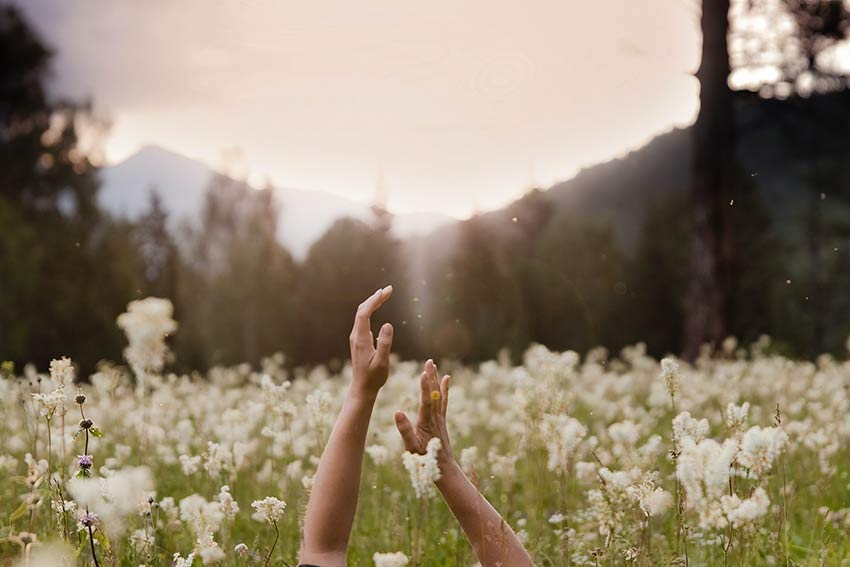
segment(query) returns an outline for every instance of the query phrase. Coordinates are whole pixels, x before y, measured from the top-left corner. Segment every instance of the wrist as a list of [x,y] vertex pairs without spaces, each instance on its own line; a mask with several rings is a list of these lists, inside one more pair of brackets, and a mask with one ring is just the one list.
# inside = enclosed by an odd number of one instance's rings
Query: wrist
[[441,462],[439,464],[441,476],[435,483],[438,489],[442,491],[446,487],[465,477],[465,475],[456,461],[452,458]]
[[375,404],[379,390],[380,389],[371,389],[353,384],[349,388],[347,395],[347,399],[360,403],[364,403]]

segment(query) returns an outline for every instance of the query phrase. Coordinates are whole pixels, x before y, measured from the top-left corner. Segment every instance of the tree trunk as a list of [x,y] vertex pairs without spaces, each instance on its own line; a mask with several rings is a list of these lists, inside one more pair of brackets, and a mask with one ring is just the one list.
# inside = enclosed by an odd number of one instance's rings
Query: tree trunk
[[729,210],[734,193],[735,131],[732,93],[727,83],[730,72],[727,42],[729,23],[728,19],[730,0],[703,0],[701,22],[703,38],[702,57],[697,76],[700,82],[700,110],[693,131],[691,192],[694,236],[692,245],[690,282],[686,302],[684,356],[692,360],[696,357],[702,344],[720,342],[729,331],[729,299],[732,259],[734,248]]

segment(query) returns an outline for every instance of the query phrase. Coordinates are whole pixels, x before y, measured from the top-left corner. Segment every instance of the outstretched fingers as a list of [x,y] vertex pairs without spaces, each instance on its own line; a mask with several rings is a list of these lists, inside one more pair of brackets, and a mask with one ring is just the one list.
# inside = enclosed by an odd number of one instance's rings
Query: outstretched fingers
[[445,375],[442,379],[440,384],[441,400],[441,412],[444,417],[447,412],[448,401],[450,384],[451,379],[449,375]]
[[402,438],[406,450],[410,452],[418,452],[419,449],[415,432],[412,425],[406,415],[402,411],[397,411],[394,415],[394,419],[398,430]]
[[421,373],[420,378],[420,389],[421,393],[420,406],[417,419],[419,424],[422,424],[430,422],[433,412],[432,391],[430,375],[427,369],[428,365],[431,361],[429,360],[426,364],[426,370]]
[[372,314],[392,295],[393,289],[391,285],[384,288],[379,289],[359,305],[355,317],[354,324],[351,335],[352,340],[361,339],[371,341],[370,319]]
[[393,340],[393,335],[394,331],[393,327],[390,323],[386,323],[380,328],[375,355],[372,362],[372,366],[385,367],[389,367],[389,358],[391,351]]

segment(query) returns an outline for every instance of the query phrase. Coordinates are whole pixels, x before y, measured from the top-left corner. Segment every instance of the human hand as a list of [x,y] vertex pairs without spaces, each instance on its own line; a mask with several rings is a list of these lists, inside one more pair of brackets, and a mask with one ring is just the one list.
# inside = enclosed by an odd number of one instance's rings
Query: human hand
[[353,374],[352,391],[355,395],[371,398],[376,397],[379,390],[387,381],[389,370],[389,359],[393,337],[393,326],[389,323],[385,323],[380,329],[376,344],[371,328],[371,315],[392,295],[393,289],[391,285],[378,290],[360,304],[357,310],[352,331],[350,337],[350,345]]
[[442,471],[446,466],[455,463],[446,424],[446,417],[450,379],[448,375],[443,376],[442,380],[438,380],[437,368],[434,362],[429,359],[425,364],[424,370],[420,377],[421,395],[420,406],[415,429],[405,414],[401,410],[395,413],[395,422],[402,438],[407,451],[419,454],[424,454],[429,440],[435,437],[440,440],[442,447],[438,454],[438,462]]

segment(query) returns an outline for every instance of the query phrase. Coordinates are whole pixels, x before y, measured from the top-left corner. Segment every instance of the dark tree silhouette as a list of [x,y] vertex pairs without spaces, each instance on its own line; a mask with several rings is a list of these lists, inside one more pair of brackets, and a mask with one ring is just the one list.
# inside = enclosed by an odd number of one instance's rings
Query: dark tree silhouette
[[700,111],[693,129],[693,143],[691,197],[694,236],[690,261],[691,273],[686,302],[684,355],[694,359],[703,343],[720,341],[729,333],[729,302],[728,293],[735,250],[733,231],[728,212],[734,196],[734,182],[736,142],[732,92],[728,85],[730,66],[728,54],[729,0],[703,0],[701,22],[703,41],[701,62],[697,74],[700,84]]

